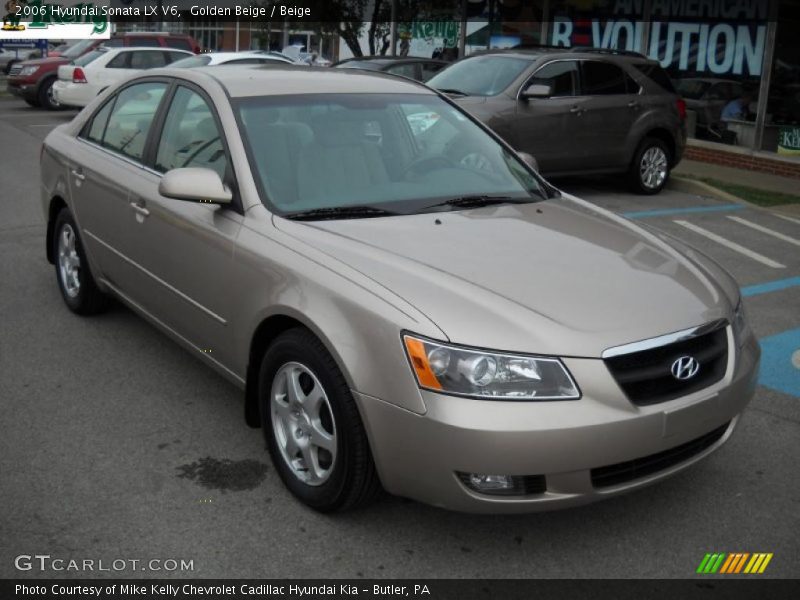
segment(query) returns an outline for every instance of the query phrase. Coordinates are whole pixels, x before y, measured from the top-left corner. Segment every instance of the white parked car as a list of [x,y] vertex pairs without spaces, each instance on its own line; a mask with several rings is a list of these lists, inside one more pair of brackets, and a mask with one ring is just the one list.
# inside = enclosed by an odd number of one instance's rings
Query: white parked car
[[190,68],[204,66],[213,66],[225,64],[231,65],[280,64],[294,63],[290,59],[268,53],[257,51],[247,51],[243,52],[212,52],[195,55],[180,59],[169,66],[175,67]]
[[172,48],[128,47],[109,48],[100,47],[78,58],[68,65],[63,65],[58,68],[58,79],[53,86],[53,93],[56,100],[63,106],[83,107],[90,103],[98,94],[111,85],[147,69],[162,67],[184,58],[195,56],[190,52]]

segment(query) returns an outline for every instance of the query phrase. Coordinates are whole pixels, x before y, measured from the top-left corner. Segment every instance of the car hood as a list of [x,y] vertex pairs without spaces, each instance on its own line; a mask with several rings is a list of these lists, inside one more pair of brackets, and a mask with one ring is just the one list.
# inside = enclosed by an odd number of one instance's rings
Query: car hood
[[58,56],[60,57],[52,57],[33,59],[29,59],[21,62],[22,66],[27,66],[38,65],[38,66],[51,64],[56,65],[66,64],[70,62],[70,59]]
[[685,249],[681,252],[660,235],[575,198],[568,197],[533,204],[496,206],[469,210],[396,217],[298,222],[275,217],[276,227],[356,269],[410,303],[429,317],[455,343],[505,350],[565,356],[599,357],[606,348],[677,331],[729,316],[738,293],[734,281],[712,261]]

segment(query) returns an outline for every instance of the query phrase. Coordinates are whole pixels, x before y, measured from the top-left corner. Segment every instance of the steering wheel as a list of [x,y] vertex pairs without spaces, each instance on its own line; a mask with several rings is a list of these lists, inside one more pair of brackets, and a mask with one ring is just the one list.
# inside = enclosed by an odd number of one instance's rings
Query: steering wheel
[[426,157],[419,158],[413,161],[405,168],[403,173],[406,178],[411,174],[420,175],[431,171],[438,168],[458,168],[458,164],[447,156],[439,155],[440,156]]

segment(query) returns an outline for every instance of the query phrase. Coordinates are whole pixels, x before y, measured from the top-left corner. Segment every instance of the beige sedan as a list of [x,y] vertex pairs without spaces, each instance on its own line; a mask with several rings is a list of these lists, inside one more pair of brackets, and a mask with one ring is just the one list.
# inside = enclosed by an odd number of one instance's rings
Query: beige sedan
[[82,316],[100,312],[113,295],[244,390],[246,423],[262,427],[274,465],[290,491],[315,510],[334,511],[364,505],[382,489],[439,506],[473,512],[518,512],[573,506],[638,488],[675,473],[715,451],[730,437],[755,387],[760,350],[743,314],[737,284],[713,262],[691,249],[555,189],[536,174],[531,157],[519,155],[456,105],[423,85],[386,75],[316,68],[228,67],[154,70],[107,90],[70,122],[48,135],[42,152],[42,201],[47,220],[47,253],[67,307]]

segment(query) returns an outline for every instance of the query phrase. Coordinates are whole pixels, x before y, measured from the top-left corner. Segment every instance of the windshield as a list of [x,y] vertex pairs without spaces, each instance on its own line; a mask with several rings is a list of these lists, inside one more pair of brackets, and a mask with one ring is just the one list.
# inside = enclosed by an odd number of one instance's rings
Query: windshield
[[456,91],[469,95],[493,96],[502,92],[528,67],[533,63],[528,59],[499,55],[485,55],[469,58],[455,63],[433,77],[426,84],[439,90]]
[[95,41],[91,39],[86,39],[78,42],[71,46],[65,51],[61,55],[62,57],[67,58],[73,59],[78,57],[85,53],[87,49],[93,45]]
[[206,55],[193,55],[176,61],[170,64],[170,67],[186,68],[190,68],[208,65],[211,61],[211,57]]
[[[248,147],[252,167],[268,206],[280,214],[366,205],[401,214],[423,211],[443,201],[475,197],[508,198],[517,201],[537,201],[548,196],[545,185],[522,163],[459,110],[437,96],[425,94],[307,94],[245,98],[237,102],[243,136]],[[441,210],[455,210],[455,205],[449,205]]]
[[700,99],[711,84],[705,81],[688,79],[685,79],[678,82],[677,90],[679,95],[684,98],[691,99]]

